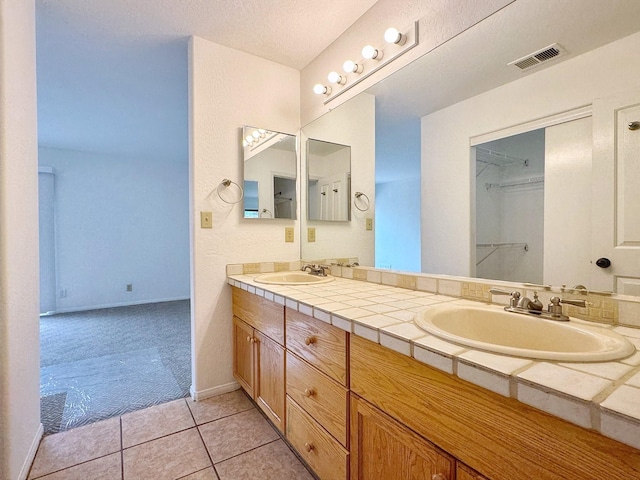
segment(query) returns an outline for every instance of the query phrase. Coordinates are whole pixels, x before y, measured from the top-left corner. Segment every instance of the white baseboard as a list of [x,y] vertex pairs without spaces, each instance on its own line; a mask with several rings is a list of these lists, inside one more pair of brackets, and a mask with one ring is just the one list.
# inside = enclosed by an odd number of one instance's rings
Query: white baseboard
[[236,381],[223,385],[218,386],[203,390],[198,391],[194,390],[193,384],[191,385],[190,390],[191,397],[196,401],[202,400],[211,397],[234,391],[240,389],[240,384]]
[[63,308],[59,308],[54,311],[45,313],[49,315],[60,313],[70,313],[74,312],[94,310],[117,307],[139,305],[174,301],[185,300],[189,300],[191,296],[182,297],[177,297],[158,299],[142,300],[127,302],[113,303],[97,305]]
[[18,477],[19,480],[26,480],[32,465],[35,459],[36,454],[41,440],[43,436],[44,430],[43,425],[44,424],[40,423],[38,429],[30,447],[28,453]]

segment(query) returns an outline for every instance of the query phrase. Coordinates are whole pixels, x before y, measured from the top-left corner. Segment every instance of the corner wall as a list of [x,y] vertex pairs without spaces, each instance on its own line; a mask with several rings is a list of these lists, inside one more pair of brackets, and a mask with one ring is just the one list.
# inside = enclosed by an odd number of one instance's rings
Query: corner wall
[[[228,205],[219,198],[215,190],[224,178],[242,184],[242,126],[247,125],[296,135],[300,126],[299,71],[193,36],[189,48],[190,210],[192,347],[193,377],[192,393],[197,399],[238,388],[232,374],[232,316],[230,287],[226,284],[226,264],[267,261],[298,261],[300,254],[299,238],[292,243],[284,243],[284,226],[291,226],[299,233],[298,220],[275,219],[271,220],[242,219],[242,204]],[[200,211],[213,211],[213,229],[201,229],[199,223]]]
[[38,185],[35,32],[35,8],[33,0],[0,0],[0,233],[0,479],[13,480],[26,478],[41,436],[39,393],[39,334]]

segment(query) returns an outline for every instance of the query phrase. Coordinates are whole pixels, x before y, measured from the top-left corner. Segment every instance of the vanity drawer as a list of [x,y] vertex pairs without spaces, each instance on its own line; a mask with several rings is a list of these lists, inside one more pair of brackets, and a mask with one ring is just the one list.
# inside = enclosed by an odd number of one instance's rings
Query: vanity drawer
[[291,351],[343,385],[348,387],[347,358],[348,333],[336,327],[286,307],[286,348]]
[[284,346],[284,307],[254,294],[248,292],[236,287],[232,287],[233,310],[233,314],[280,344]]
[[287,394],[319,423],[344,446],[347,446],[347,434],[348,390],[344,387],[290,352],[287,352],[286,366],[287,370],[287,382],[286,390]]
[[287,420],[286,425],[287,439],[319,477],[322,480],[346,480],[348,476],[349,452],[346,450],[299,406],[287,395]]

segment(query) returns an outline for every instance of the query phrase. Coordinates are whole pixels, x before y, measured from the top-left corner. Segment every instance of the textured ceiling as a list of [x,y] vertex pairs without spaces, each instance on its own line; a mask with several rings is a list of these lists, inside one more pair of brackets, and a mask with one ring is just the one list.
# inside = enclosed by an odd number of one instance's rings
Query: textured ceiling
[[36,0],[39,142],[41,146],[135,156],[140,155],[187,160],[187,40],[194,35],[298,69],[304,67],[374,4],[376,0],[326,0],[321,3],[307,0]]

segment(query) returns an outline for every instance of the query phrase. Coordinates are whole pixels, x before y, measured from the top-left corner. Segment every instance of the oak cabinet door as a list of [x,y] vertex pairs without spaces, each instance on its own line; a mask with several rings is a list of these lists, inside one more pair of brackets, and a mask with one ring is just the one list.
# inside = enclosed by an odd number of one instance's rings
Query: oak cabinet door
[[235,316],[233,318],[233,337],[234,343],[233,366],[233,374],[244,390],[253,398],[254,396],[254,373],[255,371],[254,350],[255,337],[253,328]]
[[255,335],[255,354],[257,359],[256,368],[256,378],[254,398],[260,407],[280,430],[284,433],[285,395],[285,350],[280,344],[256,330]]
[[351,404],[351,480],[383,479],[388,480],[453,480],[455,476],[455,460],[426,440],[365,401],[352,394]]

